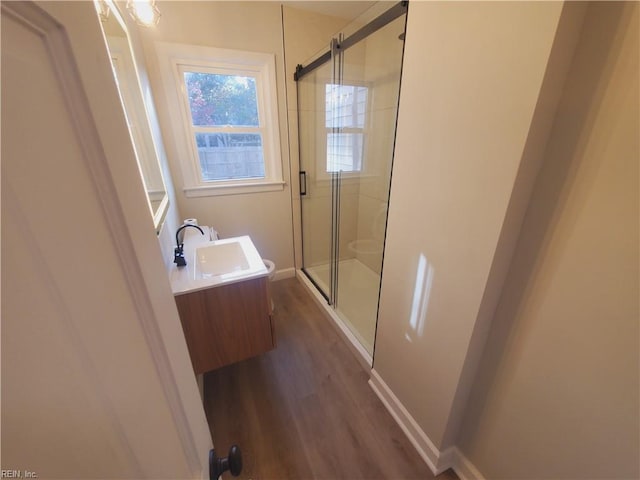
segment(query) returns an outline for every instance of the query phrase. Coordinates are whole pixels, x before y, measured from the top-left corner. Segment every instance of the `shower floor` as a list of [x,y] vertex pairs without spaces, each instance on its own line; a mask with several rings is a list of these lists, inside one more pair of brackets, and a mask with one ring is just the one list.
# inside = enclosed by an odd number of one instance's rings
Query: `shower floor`
[[[335,311],[341,319],[370,355],[372,355],[375,335],[380,276],[356,259],[340,260],[338,268],[339,275],[336,307]],[[330,264],[322,264],[304,269],[309,275],[324,292],[330,292]]]

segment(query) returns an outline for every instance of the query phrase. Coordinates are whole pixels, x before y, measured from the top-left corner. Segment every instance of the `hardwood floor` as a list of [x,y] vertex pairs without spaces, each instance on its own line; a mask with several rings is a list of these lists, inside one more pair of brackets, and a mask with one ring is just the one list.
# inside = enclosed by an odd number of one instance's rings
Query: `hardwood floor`
[[[428,479],[435,478],[367,383],[368,376],[304,289],[295,278],[271,284],[275,310],[274,315],[277,346],[271,352],[204,374],[205,409],[217,454],[225,457],[230,446],[236,442],[242,450],[244,466],[240,479],[408,479],[413,478]],[[441,479],[456,479],[455,473],[449,471],[437,477]]]

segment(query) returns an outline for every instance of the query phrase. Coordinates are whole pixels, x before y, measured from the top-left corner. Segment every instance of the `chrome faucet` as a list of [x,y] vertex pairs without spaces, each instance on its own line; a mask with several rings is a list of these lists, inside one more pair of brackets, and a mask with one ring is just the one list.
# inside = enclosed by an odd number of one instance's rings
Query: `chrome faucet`
[[198,229],[202,235],[205,235],[203,230],[199,226],[191,224],[184,224],[177,229],[176,234],[176,247],[174,250],[174,263],[179,267],[186,266],[186,260],[184,257],[184,251],[183,253],[184,244],[180,241],[179,237],[179,233],[183,230],[188,227],[192,227]]

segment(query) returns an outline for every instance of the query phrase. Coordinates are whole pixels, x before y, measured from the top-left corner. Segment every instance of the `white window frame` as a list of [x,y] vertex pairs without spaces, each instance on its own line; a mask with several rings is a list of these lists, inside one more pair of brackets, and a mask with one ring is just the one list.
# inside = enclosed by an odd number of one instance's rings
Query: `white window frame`
[[[187,197],[195,197],[283,190],[284,186],[282,168],[275,68],[275,55],[269,54],[163,42],[156,45],[160,72],[169,108],[171,125],[180,167],[183,178],[183,191]],[[184,78],[183,71],[199,71],[232,75],[250,76],[256,79],[256,88],[260,126],[259,131],[262,135],[262,140],[265,174],[264,178],[231,179],[204,181],[201,174],[199,157]]]
[[[326,127],[327,118],[325,108],[325,128],[326,148],[327,152],[324,166],[326,175],[331,174],[328,169],[329,143],[329,139],[330,135],[351,134],[358,134],[362,135],[362,149],[360,161],[360,167],[356,169],[348,170],[343,171],[343,174],[350,175],[348,174],[359,175],[365,172],[366,165],[365,158],[365,151],[367,147],[368,121],[369,123],[371,105],[370,98],[370,90],[369,86],[364,84],[351,82],[352,83],[333,84],[331,83],[325,84],[325,93],[328,86],[341,88],[346,86],[360,88],[365,88],[367,92],[367,96],[365,104],[365,121],[362,127]],[[358,102],[354,102],[351,106],[352,110],[357,109]],[[340,124],[335,117],[331,123]],[[351,114],[357,117],[357,112]],[[354,149],[352,146],[352,155]]]
[[[372,85],[368,82],[364,82],[360,80],[343,80],[344,85],[363,87],[368,89],[364,128],[340,128],[334,133],[361,133],[363,136],[363,154],[361,166],[360,170],[342,171],[342,179],[347,182],[361,178],[371,176],[370,167],[367,157],[367,150],[369,147],[369,135],[373,114],[372,108],[373,104],[372,93]],[[326,126],[326,113],[324,101],[326,97],[323,93],[322,98],[317,100],[322,103],[317,105],[318,110],[325,112],[322,123],[320,122],[316,125],[318,138],[324,138],[323,145],[324,154],[322,159],[315,162],[317,183],[328,183],[331,178],[331,172],[327,172],[328,138],[329,134],[333,133],[331,128]],[[335,84],[331,79],[324,79],[325,86]]]

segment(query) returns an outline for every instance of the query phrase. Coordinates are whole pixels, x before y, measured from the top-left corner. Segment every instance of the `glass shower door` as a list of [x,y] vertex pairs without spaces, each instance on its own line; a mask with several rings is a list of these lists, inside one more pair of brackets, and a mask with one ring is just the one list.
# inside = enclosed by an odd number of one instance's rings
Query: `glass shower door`
[[393,153],[407,7],[405,2],[394,3],[379,2],[332,40],[330,49],[304,66],[299,65],[296,74],[298,101],[303,270],[332,307],[332,316],[341,329],[351,331],[348,336],[366,360],[371,362],[373,355]]
[[326,85],[332,84],[332,63],[327,62],[297,81],[300,161],[300,182],[302,218],[302,240],[303,270],[327,300],[331,302],[334,271],[333,260],[334,215],[332,181],[332,176],[327,170],[326,121]]
[[340,53],[336,70],[338,79],[333,106],[334,132],[327,141],[331,168],[338,173],[339,201],[337,205],[338,231],[337,252],[339,258],[336,275],[337,285],[334,305],[336,312],[370,355],[374,345],[391,173],[403,50],[403,42],[399,36],[404,33],[406,16],[402,15]]

